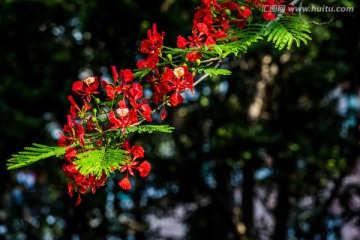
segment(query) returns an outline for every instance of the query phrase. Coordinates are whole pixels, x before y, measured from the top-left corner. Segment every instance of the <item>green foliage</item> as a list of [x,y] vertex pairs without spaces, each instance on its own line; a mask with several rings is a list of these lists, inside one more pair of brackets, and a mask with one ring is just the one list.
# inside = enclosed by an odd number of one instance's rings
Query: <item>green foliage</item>
[[66,153],[66,148],[64,147],[57,147],[59,146],[53,147],[44,145],[33,143],[33,147],[25,147],[24,150],[26,151],[21,151],[16,154],[13,154],[12,157],[8,161],[7,165],[7,169],[10,170],[24,167],[34,163],[40,160],[52,157],[59,157]]
[[[215,52],[220,56],[218,57],[224,58],[229,55],[233,53],[236,57],[237,56],[242,53],[246,53],[249,47],[250,46],[254,43],[258,42],[258,41],[263,39],[262,33],[264,29],[265,25],[266,24],[249,24],[249,25],[242,29],[241,31],[237,31],[236,34],[232,34],[228,39],[223,39],[229,42],[220,45],[212,46],[209,47],[214,47]],[[232,39],[237,39],[237,41],[233,41]]]
[[220,69],[208,68],[206,69],[199,69],[199,73],[203,72],[209,75],[209,76],[224,75],[231,75],[231,71],[226,69]]
[[113,167],[117,168],[120,165],[124,165],[126,161],[130,158],[126,155],[128,152],[124,150],[120,149],[108,149],[105,147],[103,147],[99,149],[92,149],[84,152],[77,155],[77,159],[73,162],[77,167],[77,168],[81,174],[86,175],[90,174],[96,176],[94,177],[100,178],[104,172],[107,177],[113,172],[114,172]]
[[141,79],[147,75],[152,69],[150,68],[146,68],[142,69],[138,71],[134,72],[134,76],[135,78],[139,77],[137,78]]
[[271,42],[275,44],[275,48],[277,48],[280,50],[287,46],[287,48],[289,51],[294,41],[296,42],[297,47],[299,47],[302,41],[306,46],[307,40],[311,40],[311,37],[309,35],[311,31],[308,24],[302,20],[297,16],[286,16],[277,21],[272,22],[265,30],[264,34],[267,38],[268,42]]
[[136,132],[140,134],[145,133],[159,132],[166,133],[171,133],[174,129],[175,128],[168,125],[138,125],[140,126],[135,126],[127,127],[126,130],[127,133],[131,133]]

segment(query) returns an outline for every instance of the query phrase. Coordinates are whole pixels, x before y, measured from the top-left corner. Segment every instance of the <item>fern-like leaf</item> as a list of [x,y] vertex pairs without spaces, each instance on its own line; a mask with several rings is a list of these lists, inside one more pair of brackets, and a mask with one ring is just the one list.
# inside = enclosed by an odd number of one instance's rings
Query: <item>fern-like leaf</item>
[[174,129],[175,128],[168,125],[138,125],[140,126],[135,126],[127,127],[126,130],[127,133],[131,133],[136,132],[140,134],[145,133],[159,132],[166,133],[171,133]]
[[136,78],[139,77],[137,78],[141,79],[147,75],[152,69],[150,68],[145,68],[143,69],[142,69],[138,71],[137,70],[134,74],[135,79]]
[[95,176],[96,178],[100,178],[104,172],[107,177],[114,172],[114,168],[118,168],[120,165],[124,165],[126,161],[130,158],[126,155],[128,152],[124,150],[120,149],[108,149],[105,147],[98,149],[94,149],[86,151],[77,155],[77,159],[72,162],[77,166],[78,170],[81,174],[86,175],[90,174]]
[[242,53],[245,53],[252,44],[259,41],[263,39],[263,30],[265,25],[263,24],[251,24],[242,29],[242,31],[241,31],[236,34],[230,35],[229,38],[233,39],[237,39],[237,41],[230,41],[229,43],[220,45],[223,51],[222,52],[221,57],[223,58],[232,53],[236,56]]
[[217,69],[211,68],[207,68],[205,69],[198,69],[198,70],[199,73],[203,72],[209,75],[209,76],[226,75],[231,75],[231,71],[226,69]]
[[308,24],[302,20],[297,16],[293,16],[288,16],[284,17],[277,21],[272,22],[272,24],[265,30],[264,34],[267,38],[268,42],[272,42],[275,44],[275,48],[282,49],[286,46],[288,50],[290,50],[294,41],[296,42],[297,47],[299,47],[302,41],[306,46],[308,40],[311,40],[311,37],[309,35],[311,31]]
[[24,150],[12,155],[12,158],[8,159],[7,164],[7,169],[10,170],[24,167],[34,163],[40,160],[52,157],[59,157],[66,153],[66,148],[64,147],[57,147],[59,146],[53,147],[34,143],[32,147],[25,147]]

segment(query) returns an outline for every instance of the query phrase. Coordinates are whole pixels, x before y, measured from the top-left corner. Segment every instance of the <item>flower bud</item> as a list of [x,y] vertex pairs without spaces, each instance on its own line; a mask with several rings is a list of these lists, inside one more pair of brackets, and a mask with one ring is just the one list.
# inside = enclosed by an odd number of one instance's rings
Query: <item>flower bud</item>
[[98,106],[101,102],[101,100],[99,98],[95,98],[95,102]]
[[171,63],[172,61],[172,55],[171,54],[167,54],[167,58]]
[[201,62],[201,60],[200,59],[196,59],[195,61],[197,66],[199,66]]
[[226,14],[229,16],[231,16],[231,11],[229,9],[225,9]]

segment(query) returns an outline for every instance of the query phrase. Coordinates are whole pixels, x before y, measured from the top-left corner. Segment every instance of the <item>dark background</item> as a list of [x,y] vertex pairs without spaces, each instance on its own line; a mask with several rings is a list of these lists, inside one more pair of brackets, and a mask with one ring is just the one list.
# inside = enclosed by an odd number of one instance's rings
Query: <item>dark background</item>
[[[133,141],[145,146],[147,159],[152,165],[152,172],[146,180],[136,179],[136,188],[129,192],[121,191],[117,185],[120,176],[114,176],[98,193],[85,195],[80,206],[74,207],[75,200],[67,196],[66,179],[61,169],[62,159],[48,159],[26,168],[10,172],[6,170],[6,160],[14,153],[33,143],[57,144],[51,135],[64,124],[69,106],[67,97],[71,92],[71,83],[79,79],[83,71],[91,71],[96,75],[106,77],[111,64],[123,68],[135,68],[140,40],[146,38],[146,30],[156,21],[159,31],[165,31],[165,45],[174,46],[177,35],[190,33],[194,10],[199,1],[178,0],[128,1],[61,1],[16,1],[9,0],[0,2],[0,178],[0,239],[282,239],[328,239],[333,235],[339,239],[351,239],[351,233],[359,234],[360,186],[358,163],[358,105],[360,36],[356,26],[359,21],[357,7],[353,13],[309,13],[303,18],[321,23],[334,19],[331,23],[323,25],[312,24],[312,41],[298,48],[279,52],[266,42],[254,45],[243,57],[226,59],[222,67],[231,68],[233,75],[209,79],[198,86],[195,96],[188,96],[186,103],[170,111],[166,123],[176,127],[174,134],[154,134],[134,137]],[[351,1],[322,1],[318,6],[355,6]],[[339,108],[337,99],[329,100],[329,92],[343,85]]]

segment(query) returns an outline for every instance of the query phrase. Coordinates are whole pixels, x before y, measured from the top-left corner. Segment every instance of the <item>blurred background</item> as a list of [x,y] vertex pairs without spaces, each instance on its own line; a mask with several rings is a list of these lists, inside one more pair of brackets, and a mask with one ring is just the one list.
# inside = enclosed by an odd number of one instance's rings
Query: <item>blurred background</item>
[[[87,0],[37,0],[27,1],[1,0],[0,5],[0,179],[0,239],[127,239],[181,240],[198,239],[338,239],[353,240],[360,239],[360,174],[359,147],[360,79],[359,73],[360,33],[356,30],[359,19],[357,6],[351,0],[317,1],[317,6],[355,6],[355,12],[335,13],[325,12],[302,15],[305,19],[319,23],[333,21],[327,24],[312,24],[313,40],[306,45],[287,51],[278,51],[265,41],[251,47],[248,53],[238,58],[227,58],[221,66],[234,72],[229,76],[209,79],[198,86],[194,95],[187,94],[185,104],[170,110],[166,123],[176,127],[174,134],[157,134],[134,136],[132,141],[145,147],[147,160],[152,163],[152,172],[145,180],[137,178],[133,190],[125,192],[117,186],[120,176],[114,175],[96,195],[88,194],[83,197],[81,205],[74,208],[75,200],[67,195],[66,178],[61,169],[64,160],[48,159],[20,170],[6,171],[6,160],[14,153],[33,143],[56,145],[57,134],[65,123],[69,105],[67,97],[71,92],[72,83],[88,73],[106,78],[110,76],[109,66],[115,65],[119,68],[135,68],[140,40],[146,38],[146,30],[156,21],[159,31],[165,31],[165,45],[174,46],[177,35],[187,35],[191,32],[193,11],[200,1],[190,0],[116,0],[103,1]],[[306,1],[303,5],[316,4]]]

